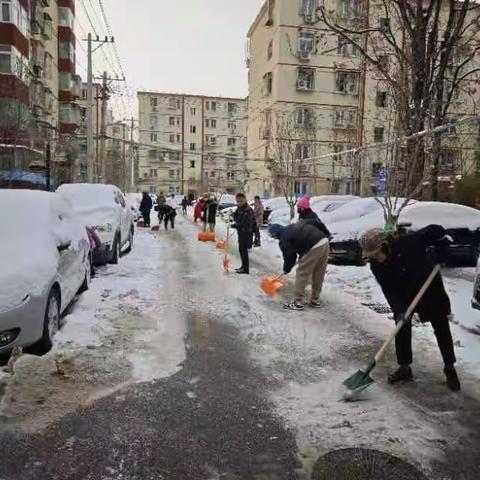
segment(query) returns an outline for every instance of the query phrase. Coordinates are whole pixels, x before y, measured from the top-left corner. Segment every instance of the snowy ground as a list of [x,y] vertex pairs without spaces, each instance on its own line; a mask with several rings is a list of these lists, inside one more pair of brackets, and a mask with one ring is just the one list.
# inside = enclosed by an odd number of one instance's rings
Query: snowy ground
[[[223,478],[309,478],[310,467],[321,454],[336,448],[360,446],[381,450],[407,460],[430,478],[474,480],[480,442],[479,389],[480,338],[462,327],[480,324],[478,313],[470,309],[469,280],[447,277],[447,285],[453,299],[458,325],[453,325],[464,389],[460,395],[451,394],[444,385],[439,355],[429,326],[415,329],[416,382],[396,389],[385,385],[384,376],[394,364],[392,352],[374,375],[378,383],[365,392],[364,401],[352,404],[339,401],[342,381],[366,362],[393,325],[388,314],[378,314],[361,303],[385,303],[367,268],[329,267],[322,311],[286,312],[281,308],[282,296],[270,300],[257,288],[263,274],[280,272],[280,253],[274,241],[264,238],[264,246],[252,252],[252,275],[239,277],[222,272],[222,254],[213,244],[196,241],[197,227],[180,217],[177,232],[138,232],[133,252],[121,259],[120,265],[101,268],[89,291],[74,304],[52,352],[41,359],[25,355],[15,364],[15,376],[8,376],[0,410],[0,440],[9,455],[19,441],[32,469],[19,477],[12,476],[8,462],[0,466],[0,478],[122,479],[153,478],[219,478],[228,472],[236,475]],[[160,442],[169,437],[173,443],[162,449],[176,458],[176,466],[185,461],[183,426],[168,427],[170,416],[164,417],[161,432],[142,422],[143,414],[127,402],[143,397],[151,424],[155,423],[156,412],[173,401],[172,411],[193,426],[189,436],[206,451],[194,451],[190,475],[182,476],[169,464],[167,476],[154,476],[148,435]],[[70,468],[68,476],[60,459],[46,461],[64,436],[72,442],[89,438],[88,443],[65,453]],[[117,409],[126,425],[135,420],[141,434],[108,423],[108,409]],[[248,468],[251,453],[247,446],[250,441],[265,452],[253,457],[254,464],[262,459],[263,477],[253,475]],[[205,422],[213,416],[222,424],[222,445],[215,446]],[[89,465],[89,457],[96,447],[117,452]],[[284,461],[272,460],[273,450],[266,445],[280,441],[285,448]],[[289,437],[294,436],[299,464],[286,459],[292,454]],[[236,466],[236,458],[225,451],[230,446],[244,455]],[[141,477],[131,473],[142,462],[149,466]],[[258,409],[267,419],[250,418],[251,409]],[[202,406],[218,405],[217,411],[201,413]],[[120,459],[118,443],[126,444],[131,444]],[[64,368],[66,375],[57,374],[54,359]],[[97,444],[102,428],[107,432],[102,445]],[[184,400],[197,405],[181,410]],[[87,433],[77,425],[79,421],[87,422]],[[225,225],[219,225],[218,237],[224,236]],[[137,450],[135,437],[144,436]],[[283,464],[281,475],[273,463]],[[266,436],[255,440],[262,429]],[[454,439],[463,438],[462,448]],[[241,352],[248,354],[245,364]]]

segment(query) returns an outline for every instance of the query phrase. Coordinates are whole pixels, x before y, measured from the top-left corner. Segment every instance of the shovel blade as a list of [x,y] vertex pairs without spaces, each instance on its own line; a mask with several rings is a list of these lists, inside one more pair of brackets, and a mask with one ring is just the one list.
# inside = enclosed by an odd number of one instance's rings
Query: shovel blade
[[274,277],[264,277],[261,283],[261,288],[263,292],[272,297],[276,294],[278,290],[284,286],[284,285],[278,278]]
[[374,380],[367,374],[361,370],[358,370],[357,372],[345,380],[343,384],[349,391],[354,392],[363,390],[369,386],[374,383]]

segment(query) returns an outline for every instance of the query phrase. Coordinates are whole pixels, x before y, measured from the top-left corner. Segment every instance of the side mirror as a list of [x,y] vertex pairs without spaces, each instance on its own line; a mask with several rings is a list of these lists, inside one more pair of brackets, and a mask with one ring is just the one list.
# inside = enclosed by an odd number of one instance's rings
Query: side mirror
[[71,241],[67,241],[67,242],[60,244],[57,246],[57,250],[60,252],[62,252],[70,248],[71,244]]

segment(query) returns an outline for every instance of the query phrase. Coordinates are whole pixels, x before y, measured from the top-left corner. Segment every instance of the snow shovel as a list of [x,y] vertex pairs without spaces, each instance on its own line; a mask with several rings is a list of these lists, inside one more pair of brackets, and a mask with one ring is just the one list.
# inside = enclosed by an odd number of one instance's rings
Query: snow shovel
[[229,226],[228,224],[227,229],[226,239],[224,243],[224,254],[223,265],[224,269],[227,273],[229,272],[230,260],[228,256],[228,252],[230,236],[229,234],[230,224]]
[[270,276],[262,278],[261,287],[262,291],[268,295],[274,297],[278,290],[284,286],[284,283],[280,279],[285,275],[281,274],[281,275],[274,277]]
[[415,309],[434,279],[441,269],[441,265],[436,265],[409,307],[405,315],[405,320],[400,321],[379,350],[375,356],[364,370],[359,370],[342,383],[347,389],[343,396],[343,400],[350,401],[355,400],[357,395],[374,383],[374,381],[370,376],[370,374],[379,362],[383,359],[390,344],[406,323],[410,322]]

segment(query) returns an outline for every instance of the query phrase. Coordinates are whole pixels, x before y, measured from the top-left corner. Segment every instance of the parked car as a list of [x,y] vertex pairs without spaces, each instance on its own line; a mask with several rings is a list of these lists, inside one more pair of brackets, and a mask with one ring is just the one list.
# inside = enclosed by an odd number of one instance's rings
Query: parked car
[[50,348],[54,336],[60,325],[60,317],[77,293],[88,289],[90,280],[90,246],[85,226],[75,213],[67,200],[58,194],[38,191],[22,190],[0,190],[0,222],[2,229],[0,248],[0,354],[8,354],[15,345],[25,347],[36,344],[42,353]]
[[132,210],[127,204],[124,196],[118,188],[112,185],[94,184],[63,184],[57,191],[61,195],[70,200],[76,213],[80,216],[86,226],[90,226],[94,229],[101,241],[103,257],[99,255],[94,258],[95,266],[107,263],[117,264],[123,249],[128,246],[128,252],[133,247],[134,233],[134,222]]
[[129,193],[125,194],[125,199],[127,204],[130,208],[132,212],[134,222],[138,221],[141,217],[141,214],[139,208],[141,201],[142,197],[142,193]]
[[472,300],[472,307],[475,309],[480,310],[480,257],[478,261],[476,275],[474,283],[474,288]]
[[[480,211],[460,205],[440,202],[413,202],[403,209],[399,218],[399,222],[405,232],[415,231],[431,224],[438,224],[443,226],[453,242],[448,251],[447,259],[447,265],[451,267],[460,267],[475,266],[479,255],[480,235]],[[358,214],[354,217],[335,222],[326,222],[332,234],[330,259],[333,263],[362,265],[364,262],[358,240],[364,232],[370,228],[383,227],[385,223],[383,209],[379,203],[378,207],[369,213],[362,215],[366,210],[360,212],[354,208],[351,209]],[[356,202],[351,202],[348,206],[352,206]]]

